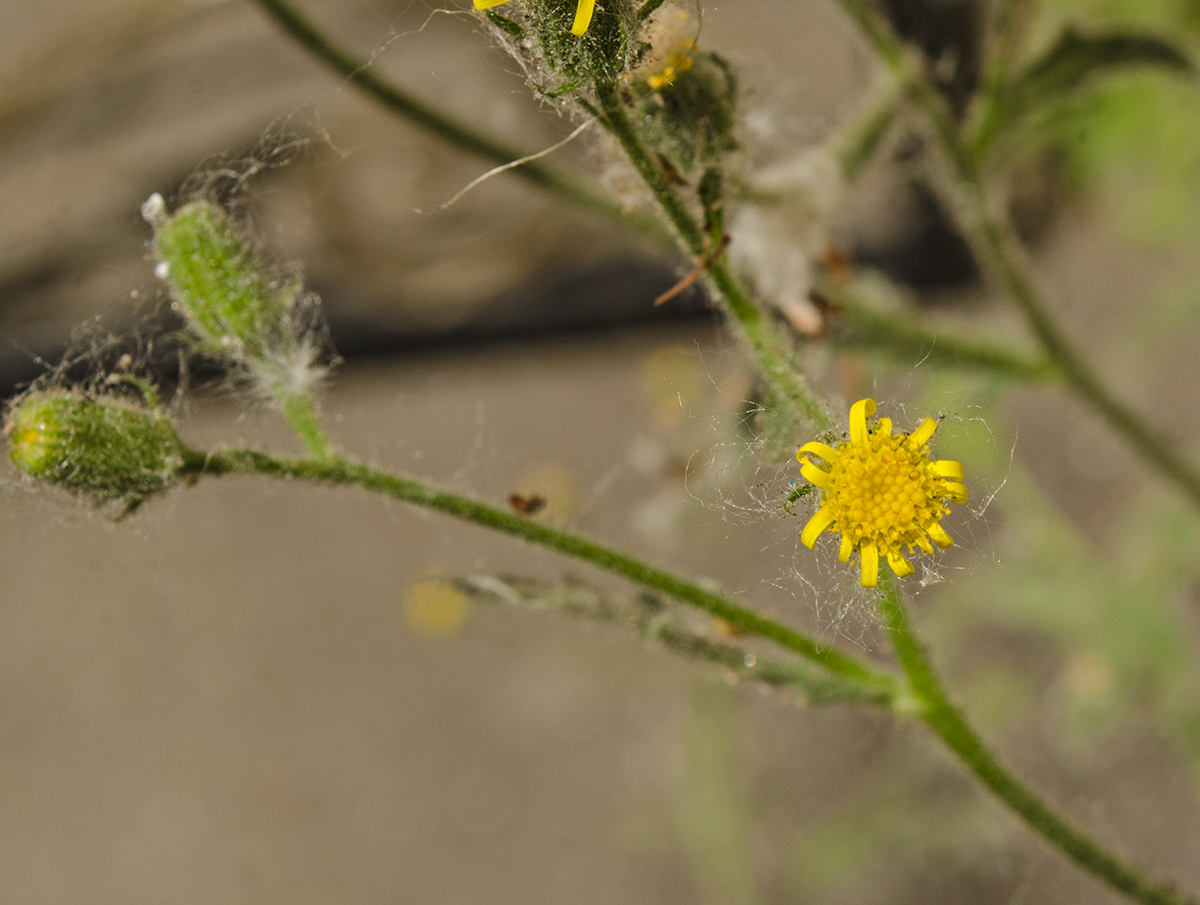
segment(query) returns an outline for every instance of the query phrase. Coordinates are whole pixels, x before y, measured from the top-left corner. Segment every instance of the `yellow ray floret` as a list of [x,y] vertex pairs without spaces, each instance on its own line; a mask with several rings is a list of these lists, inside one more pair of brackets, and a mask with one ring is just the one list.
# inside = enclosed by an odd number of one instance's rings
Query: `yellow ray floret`
[[[581,36],[586,33],[592,19],[594,12],[596,0],[578,0],[574,19],[571,31],[575,36]],[[473,0],[475,8],[481,10],[488,9],[510,1],[508,0]]]
[[[928,417],[911,434],[893,433],[891,419],[883,418],[869,424],[877,408],[873,399],[862,399],[852,406],[849,418],[849,439],[834,446],[814,441],[803,445],[797,454],[803,476],[823,492],[823,502],[802,531],[801,542],[811,549],[821,533],[829,529],[841,534],[839,557],[845,563],[856,549],[860,558],[862,587],[876,586],[880,557],[884,557],[894,573],[901,578],[915,571],[901,551],[904,547],[910,555],[915,547],[931,554],[934,544],[944,549],[954,543],[939,522],[949,510],[947,503],[967,503],[963,465],[950,460],[931,460],[927,443],[937,428],[937,422]],[[824,461],[819,466],[809,455]]]

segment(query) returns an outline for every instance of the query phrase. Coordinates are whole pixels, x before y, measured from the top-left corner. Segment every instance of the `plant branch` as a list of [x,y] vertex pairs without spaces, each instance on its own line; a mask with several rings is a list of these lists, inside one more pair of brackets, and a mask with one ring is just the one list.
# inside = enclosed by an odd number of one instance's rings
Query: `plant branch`
[[300,459],[278,458],[252,450],[223,450],[206,453],[189,450],[181,476],[209,476],[233,474],[257,474],[271,477],[356,486],[535,543],[622,576],[727,621],[732,627],[772,642],[818,664],[839,677],[857,682],[872,690],[890,692],[895,686],[891,676],[849,655],[840,652],[797,631],[674,574],[599,543],[443,489],[332,456],[324,459]]
[[333,446],[320,424],[312,399],[305,394],[290,394],[278,399],[280,410],[288,420],[310,454],[317,459],[329,459],[333,454]]
[[839,129],[833,144],[833,150],[840,164],[843,179],[847,185],[852,184],[871,160],[899,115],[903,93],[890,76],[884,76],[882,81],[870,94],[857,115]]
[[1065,381],[1082,399],[1088,403],[1154,468],[1184,491],[1195,506],[1200,507],[1200,474],[1159,431],[1146,422],[1137,412],[1115,397],[1072,347],[1053,319],[1026,269],[1015,237],[1007,226],[984,216],[968,238],[977,256],[1017,302],[1048,356],[1055,362]]
[[[394,113],[440,137],[461,149],[497,164],[504,164],[524,158],[526,154],[452,117],[380,77],[371,62],[338,45],[286,0],[253,0],[295,41],[366,94]],[[537,161],[529,161],[511,170],[515,175],[577,206],[599,215],[660,244],[673,246],[673,241],[655,218],[627,214],[621,206]]]
[[[707,279],[732,314],[753,357],[768,382],[772,405],[788,408],[805,417],[818,430],[827,430],[833,425],[823,407],[809,388],[790,350],[763,310],[755,303],[733,275],[726,256],[722,254],[707,267]],[[676,232],[686,251],[701,260],[710,254],[703,228],[673,190],[662,170],[652,157],[633,127],[614,85],[597,84],[596,89],[601,108],[601,121],[620,145]]]
[[855,702],[892,706],[892,696],[887,690],[835,675],[811,661],[773,658],[752,652],[740,645],[715,639],[712,634],[692,629],[659,595],[642,592],[633,603],[616,603],[601,591],[572,579],[550,582],[514,577],[484,575],[454,580],[455,586],[479,600],[499,601],[532,609],[552,610],[631,630],[681,657],[718,666],[740,679],[795,693],[805,704],[818,705]]
[[942,188],[949,209],[987,280],[995,287],[1012,298],[1023,313],[1029,327],[1070,388],[1101,415],[1154,469],[1177,485],[1200,508],[1200,472],[1180,454],[1168,440],[1129,406],[1117,399],[1070,344],[1034,282],[1011,225],[990,210],[981,174],[946,104],[886,21],[862,0],[840,0],[902,84],[907,86],[910,98],[926,114],[950,167],[951,177]]
[[1150,905],[1195,905],[1195,901],[1184,896],[1168,885],[1154,882],[1107,850],[1057,813],[1002,765],[948,698],[911,627],[895,579],[881,571],[882,592],[879,598],[879,605],[899,660],[908,678],[913,695],[920,705],[918,716],[957,756],[967,769],[1035,832],[1085,870],[1135,901]]
[[833,306],[834,317],[828,319],[831,342],[886,350],[911,360],[938,362],[953,367],[983,370],[1020,380],[1049,381],[1060,377],[1057,367],[1049,358],[1039,358],[999,344],[985,342],[932,329],[914,317],[880,311],[861,302],[854,293],[823,277],[815,283],[816,294]]

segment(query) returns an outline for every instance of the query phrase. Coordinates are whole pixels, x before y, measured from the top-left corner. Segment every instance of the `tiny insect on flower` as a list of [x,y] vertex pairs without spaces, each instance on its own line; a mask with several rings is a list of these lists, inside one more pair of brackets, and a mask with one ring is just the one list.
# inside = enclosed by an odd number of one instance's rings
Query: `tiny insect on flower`
[[[849,414],[849,439],[833,447],[817,441],[804,444],[797,453],[803,476],[823,492],[824,501],[802,531],[801,542],[811,549],[821,533],[828,529],[841,533],[840,560],[845,563],[857,548],[861,562],[861,586],[876,586],[880,555],[885,556],[894,574],[903,578],[915,570],[902,553],[902,546],[911,554],[915,546],[928,553],[934,552],[930,541],[945,549],[954,543],[939,522],[949,511],[947,501],[964,505],[968,498],[962,464],[950,460],[931,460],[927,443],[939,425],[929,417],[911,434],[892,433],[892,420],[884,417],[869,425],[867,419],[877,411],[875,401],[868,398],[854,403]],[[806,454],[823,459],[828,468],[819,467]]]
[[[591,22],[595,8],[595,0],[578,0],[573,24],[570,32],[578,37],[585,34]],[[502,4],[510,0],[473,0],[475,9],[485,10]]]

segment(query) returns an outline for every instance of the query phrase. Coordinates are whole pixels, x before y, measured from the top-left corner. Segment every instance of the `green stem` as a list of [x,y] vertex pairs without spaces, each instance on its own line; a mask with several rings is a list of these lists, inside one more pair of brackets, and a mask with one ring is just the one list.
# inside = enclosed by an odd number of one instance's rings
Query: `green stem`
[[618,142],[672,225],[686,249],[693,257],[700,258],[708,253],[702,228],[672,189],[662,169],[645,148],[625,113],[622,101],[615,86],[610,83],[597,83],[596,90],[601,109],[602,122]]
[[897,580],[881,571],[880,608],[899,660],[908,678],[912,693],[920,706],[918,715],[976,777],[1032,829],[1082,868],[1132,899],[1147,905],[1195,905],[1194,901],[1183,896],[1167,885],[1154,882],[1105,849],[1055,812],[1002,765],[948,698],[912,629],[901,599]]
[[[463,150],[500,165],[526,157],[524,153],[444,113],[378,76],[370,61],[360,57],[329,39],[308,19],[285,0],[253,0],[299,44],[358,88],[393,112],[437,135]],[[569,202],[628,228],[660,244],[674,244],[655,218],[627,214],[621,206],[537,161],[530,161],[512,170],[513,174]]]
[[320,424],[313,402],[309,396],[302,394],[290,394],[277,400],[281,411],[291,424],[304,445],[311,455],[319,459],[330,459],[334,454],[333,447]]
[[1002,119],[1002,112],[1008,100],[1007,95],[1011,73],[1021,48],[1028,0],[1000,0],[986,43],[984,73],[967,129],[970,139],[966,142],[974,159],[980,161]]
[[1036,337],[1066,383],[1081,399],[1090,404],[1152,467],[1183,490],[1195,506],[1200,507],[1200,472],[1183,457],[1164,436],[1113,395],[1066,339],[1029,274],[1018,240],[1007,222],[993,215],[989,208],[980,171],[944,101],[909,55],[886,21],[862,0],[842,0],[843,7],[856,19],[865,34],[930,121],[954,176],[942,187],[949,210],[988,281],[1015,301]]
[[821,665],[831,673],[877,690],[889,691],[895,686],[891,676],[817,641],[798,631],[741,606],[712,591],[628,555],[585,538],[442,489],[333,456],[322,459],[284,459],[249,450],[225,450],[208,453],[189,451],[181,476],[248,474],[356,486],[538,544],[624,577],[718,617],[735,628],[770,641]]
[[[784,340],[765,314],[735,278],[724,255],[720,255],[707,269],[706,275],[736,321],[746,343],[768,382],[772,404],[786,407],[804,416],[817,431],[826,430],[833,426],[823,407],[811,391]],[[625,112],[615,86],[597,83],[596,89],[601,108],[602,122],[620,145],[676,232],[686,251],[699,260],[711,254],[702,227],[673,190],[665,175],[642,142]]]
[[847,184],[852,184],[873,157],[899,114],[902,93],[890,77],[871,93],[862,110],[845,126],[839,129],[839,134],[834,143],[834,151],[840,164],[843,178]]
[[980,197],[976,203],[978,214],[976,228],[965,230],[976,256],[1016,301],[1047,354],[1055,363],[1069,386],[1088,403],[1154,468],[1184,491],[1195,506],[1200,507],[1200,474],[1165,437],[1131,408],[1116,398],[1071,346],[1051,315],[1023,265],[1016,238],[1008,226],[986,216],[983,210],[983,201]]
[[981,369],[1016,379],[1042,381],[1055,380],[1061,376],[1055,363],[1046,358],[1038,358],[998,344],[983,342],[931,329],[917,318],[879,311],[858,300],[854,294],[826,278],[817,280],[815,289],[818,295],[832,304],[838,317],[830,318],[830,339],[835,343],[885,349],[908,358],[940,363],[953,367]]
[[750,654],[743,648],[732,644],[716,642],[708,637],[668,623],[653,628],[648,634],[651,638],[677,654],[718,665],[730,671],[739,679],[796,692],[804,703],[811,705],[846,703],[871,703],[892,707],[894,697],[887,689],[873,688],[819,671],[813,665],[797,661],[789,662]]

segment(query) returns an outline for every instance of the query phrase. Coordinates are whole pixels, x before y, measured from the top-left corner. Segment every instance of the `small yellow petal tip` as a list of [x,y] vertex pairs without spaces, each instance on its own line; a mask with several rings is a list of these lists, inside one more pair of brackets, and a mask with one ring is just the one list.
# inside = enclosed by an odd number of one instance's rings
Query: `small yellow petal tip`
[[864,543],[860,549],[861,567],[861,587],[875,587],[877,583],[879,562],[878,549],[874,543]]
[[822,506],[807,523],[801,534],[801,542],[811,550],[814,546],[817,539],[832,523],[834,519],[834,510],[827,506]]
[[595,0],[579,0],[573,24],[571,29],[571,33],[576,36],[583,36],[587,31],[594,14],[595,4]]
[[888,564],[896,576],[902,578],[914,573],[915,569],[904,557],[897,552],[889,551],[887,555]]
[[910,446],[915,449],[922,447],[932,437],[938,426],[938,422],[931,418],[926,417],[918,428],[908,438]]
[[849,416],[849,424],[850,440],[852,444],[860,445],[865,442],[867,435],[866,419],[874,414],[877,408],[874,399],[866,398],[855,403],[851,408]]

